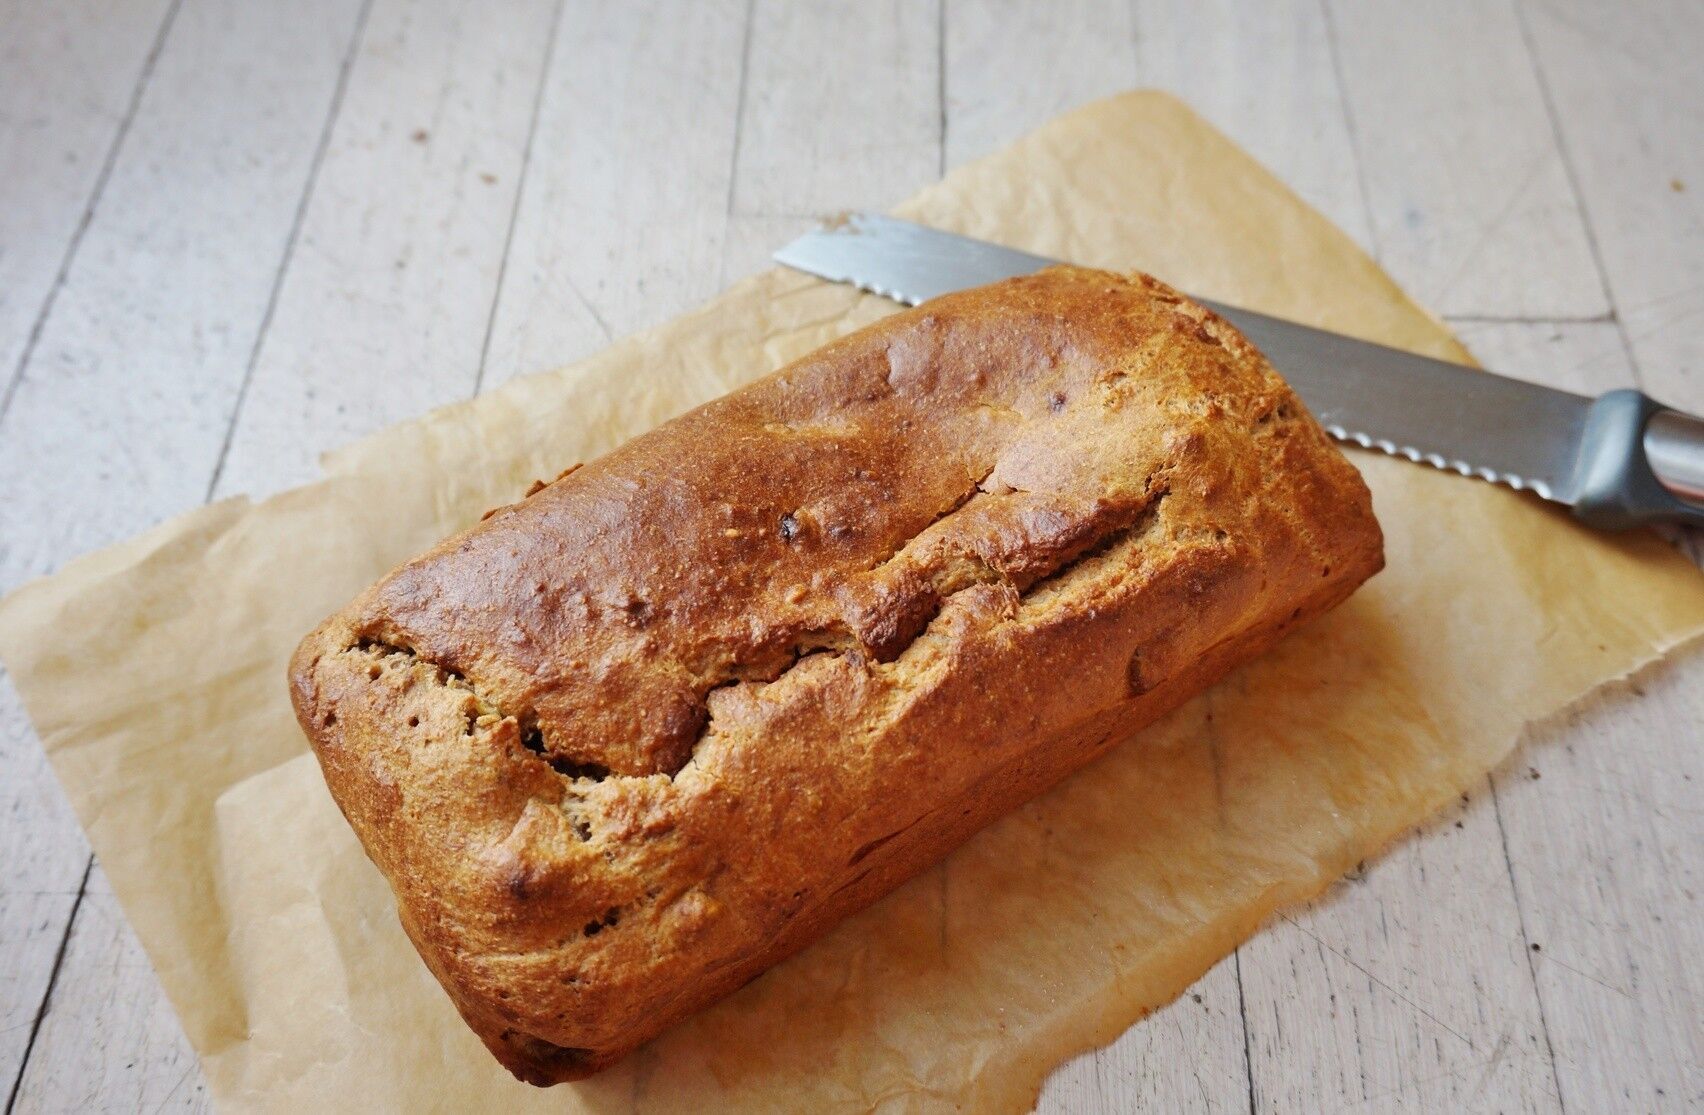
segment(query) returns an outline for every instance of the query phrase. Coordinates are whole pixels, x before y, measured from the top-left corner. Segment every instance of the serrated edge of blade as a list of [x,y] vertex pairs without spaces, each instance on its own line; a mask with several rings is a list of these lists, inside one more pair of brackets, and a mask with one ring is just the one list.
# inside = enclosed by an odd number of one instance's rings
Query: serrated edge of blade
[[878,283],[854,277],[849,277],[841,281],[860,291],[878,296],[905,306],[914,308],[922,304],[925,299],[894,289],[888,288]]
[[1518,491],[1529,491],[1546,500],[1565,504],[1570,501],[1557,493],[1549,482],[1480,466],[1384,438],[1379,438],[1332,423],[1323,423],[1323,428],[1335,439],[1417,463],[1429,465],[1440,470],[1505,486]]
[[857,290],[875,295],[911,308],[920,305],[924,299],[860,277],[848,271],[837,270],[832,274],[810,262],[791,256],[792,250],[823,234],[821,230],[814,230],[799,237],[771,253],[771,259],[775,262],[825,282],[848,285]]

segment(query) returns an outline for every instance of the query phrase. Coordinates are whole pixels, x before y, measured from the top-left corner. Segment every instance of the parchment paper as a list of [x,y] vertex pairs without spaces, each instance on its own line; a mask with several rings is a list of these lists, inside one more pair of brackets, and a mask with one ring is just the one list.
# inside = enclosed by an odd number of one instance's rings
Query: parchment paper
[[[1388,536],[1389,568],[1344,607],[1017,814],[822,942],[590,1083],[541,1092],[512,1081],[468,1033],[401,935],[388,891],[337,814],[287,709],[282,669],[296,639],[375,576],[527,486],[887,311],[889,304],[787,272],[747,280],[701,310],[571,367],[389,430],[329,458],[327,480],[254,506],[239,500],[210,506],[22,589],[0,608],[0,647],[68,793],[205,1066],[217,1102],[228,1109],[738,1110],[1027,1105],[1048,1069],[1171,999],[1280,905],[1306,898],[1498,763],[1522,727],[1704,630],[1704,578],[1655,537],[1592,535],[1532,498],[1370,454],[1357,454]],[[1201,294],[1447,357],[1462,351],[1338,231],[1174,100],[1134,93],[1086,107],[927,190],[901,211],[930,223],[1086,263],[1148,270]]]

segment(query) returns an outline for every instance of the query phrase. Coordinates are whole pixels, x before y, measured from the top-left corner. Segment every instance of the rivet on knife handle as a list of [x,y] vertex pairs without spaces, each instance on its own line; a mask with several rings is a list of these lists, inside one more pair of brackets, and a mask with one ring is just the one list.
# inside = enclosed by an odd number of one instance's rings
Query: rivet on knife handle
[[1674,521],[1704,526],[1704,420],[1667,408],[1635,389],[1606,392],[1592,403],[1581,438],[1576,471],[1575,516],[1592,527],[1622,529],[1657,521]]

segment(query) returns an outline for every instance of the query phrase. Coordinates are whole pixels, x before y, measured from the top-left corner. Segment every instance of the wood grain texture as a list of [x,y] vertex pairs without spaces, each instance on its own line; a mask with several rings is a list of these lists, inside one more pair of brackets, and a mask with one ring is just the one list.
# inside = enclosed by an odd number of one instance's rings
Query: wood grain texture
[[1243,947],[1243,969],[1257,1110],[1300,1111],[1323,1098],[1381,1109],[1523,1111],[1554,1111],[1556,1093],[1547,1044],[1489,795],[1481,792],[1477,803],[1453,807],[1305,909],[1282,915]]
[[48,571],[69,556],[117,539],[203,502],[243,375],[261,328],[338,81],[358,8],[351,0],[306,0],[294,16],[235,0],[186,0],[165,44],[102,196],[0,427],[0,589]]
[[1594,317],[1609,309],[1553,129],[1511,0],[1443,0],[1420,5],[1397,0],[1326,0],[1379,260],[1421,302],[1442,315]]
[[[1136,83],[1181,94],[1380,257],[1492,367],[1581,391],[1632,382],[1700,411],[1700,344],[1704,83],[1694,59],[1704,11],[1689,0],[1369,3],[1081,0],[1046,7],[998,0],[848,5],[751,0],[595,6],[523,0],[479,21],[455,0],[375,0],[358,56],[359,0],[309,0],[311,7],[184,0],[167,27],[168,0],[85,6],[0,3],[0,390],[15,376],[10,406],[0,406],[0,589],[201,500],[229,439],[220,492],[277,487],[309,472],[314,454],[365,428],[527,371],[566,361],[697,302],[828,210],[884,206],[1073,104]],[[1660,668],[1546,726],[1484,788],[1311,907],[1280,919],[1171,1006],[1050,1078],[1044,1110],[1685,1110],[1704,1102],[1699,953],[1701,682],[1697,656]],[[10,690],[0,680],[0,852],[12,870],[0,887],[0,1078],[21,1111],[204,1107],[192,1058],[97,869],[82,887],[87,853]],[[230,424],[252,360],[242,422]]]
[[943,0],[942,90],[943,162],[947,170],[995,151],[1051,119],[1088,101],[1128,89],[1137,73],[1137,43],[1131,7],[1094,0],[1072,0],[1043,6],[1018,0]]
[[1704,721],[1704,680],[1697,655],[1644,672],[1570,716],[1562,725],[1542,730],[1494,777],[1534,972],[1552,1040],[1562,1099],[1572,1111],[1695,1111],[1704,1101],[1704,1032],[1699,1021],[1704,989],[1697,958],[1704,953],[1704,813],[1699,806],[1704,767],[1699,727]]
[[[1704,658],[1694,653],[1662,664],[1596,695],[1556,722],[1533,726],[1518,753],[1492,776],[1500,825],[1533,974],[1547,1027],[1561,1099],[1569,1111],[1686,1110],[1704,1101],[1704,1029],[1697,1023],[1704,990],[1695,958],[1704,954],[1704,821],[1699,787],[1704,785]],[[1481,325],[1463,334],[1482,359],[1561,386],[1592,392],[1633,384],[1634,376],[1614,322]]]
[[[89,219],[67,256],[66,272],[0,424],[0,591],[57,566],[74,554],[121,537],[203,500],[311,169],[323,122],[334,100],[359,7],[343,0],[314,0],[296,20],[258,6],[221,0],[185,0],[163,41]],[[17,1009],[24,1046],[7,1031],[7,1057],[29,1050],[28,1070],[53,1076],[63,1059],[92,1044],[124,1053],[132,1017],[157,1017],[177,1028],[147,964],[111,966],[110,1001],[92,1041],[88,1026],[68,1032],[53,1017],[83,1011],[84,981],[66,937],[87,864],[86,847],[50,777],[9,686],[0,699],[8,730],[3,754],[6,856],[24,864],[21,892],[0,904],[1,938],[21,945],[0,951],[0,972],[25,1005]],[[153,1091],[154,1077],[133,1067],[115,1073],[101,1102],[117,1107]],[[26,1111],[43,1105],[12,1064],[5,1081]]]
[[[14,0],[0,8],[0,128],[0,258],[0,418],[4,415],[56,288],[106,183],[173,10],[169,0],[144,0],[123,4],[69,3],[49,6]],[[60,955],[90,853],[7,681],[0,670],[0,842],[8,867],[0,887],[0,1087],[9,1095],[38,1032],[40,1009]]]
[[97,866],[89,879],[55,986],[54,1008],[45,1016],[35,1051],[18,1085],[16,1111],[66,1113],[102,1110],[195,1113],[209,1110],[206,1084],[195,1055],[107,881]]
[[46,759],[4,671],[0,671],[0,844],[7,866],[0,884],[0,1089],[9,1092],[36,1040],[41,1007],[56,967],[89,858],[89,847],[47,765]]
[[740,102],[722,279],[730,281],[770,266],[770,252],[823,217],[849,208],[887,208],[936,178],[941,170],[940,0],[883,0],[865,4],[791,3],[786,0],[754,0]]
[[90,1],[45,5],[29,0],[7,0],[0,10],[0,154],[0,274],[0,412],[7,399],[69,255],[73,254],[84,219],[104,188],[115,151],[121,143],[173,7],[171,0],[138,0],[114,5]]
[[564,11],[554,51],[562,64],[553,65],[541,99],[531,162],[509,239],[503,277],[483,362],[482,387],[567,363],[597,351],[611,340],[689,309],[719,290],[737,120],[742,54],[749,12],[746,0],[715,0],[683,7],[661,0],[623,5],[620,19],[590,5],[570,4]]
[[479,0],[375,0],[269,327],[258,352],[214,495],[267,493],[317,477],[320,453],[430,407],[463,399],[473,391],[558,5],[555,0],[515,0],[494,20]]
[[1182,97],[1277,174],[1300,195],[1366,247],[1372,244],[1343,91],[1337,79],[1328,22],[1319,0],[1278,0],[1268,3],[1247,3],[1240,0],[1145,0],[1135,5],[1139,84],[1165,88]]
[[1521,11],[1573,183],[1592,231],[1597,260],[1642,387],[1672,404],[1704,412],[1704,143],[1704,67],[1699,64],[1699,45],[1704,42],[1704,6],[1689,0],[1644,0],[1625,7],[1570,0],[1527,0]]

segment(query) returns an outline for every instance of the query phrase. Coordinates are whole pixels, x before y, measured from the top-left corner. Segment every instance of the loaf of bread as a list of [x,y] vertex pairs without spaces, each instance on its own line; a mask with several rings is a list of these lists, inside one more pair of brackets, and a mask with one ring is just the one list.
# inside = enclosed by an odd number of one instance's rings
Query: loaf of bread
[[938,859],[983,827],[1343,599],[1382,565],[1382,540],[1363,482],[1263,357],[1227,322],[1153,279],[1062,267],[941,298],[868,327],[560,477],[391,573],[303,641],[290,667],[293,702],[337,802],[395,892],[404,929],[472,1028],[515,1075],[539,1085],[583,1077],[756,976]]

